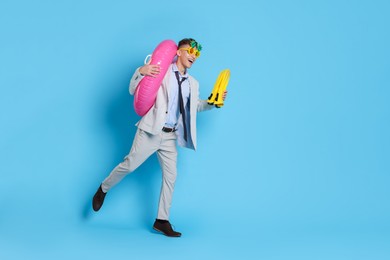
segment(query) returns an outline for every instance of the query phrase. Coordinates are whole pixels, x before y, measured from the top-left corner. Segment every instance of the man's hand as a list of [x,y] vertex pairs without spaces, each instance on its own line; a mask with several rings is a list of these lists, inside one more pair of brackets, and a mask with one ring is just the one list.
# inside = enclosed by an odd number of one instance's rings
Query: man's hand
[[141,67],[140,67],[139,71],[141,75],[146,76],[156,77],[160,72],[160,66],[158,65],[150,65],[148,64]]
[[225,101],[226,97],[228,92],[225,90],[222,96],[223,101]]

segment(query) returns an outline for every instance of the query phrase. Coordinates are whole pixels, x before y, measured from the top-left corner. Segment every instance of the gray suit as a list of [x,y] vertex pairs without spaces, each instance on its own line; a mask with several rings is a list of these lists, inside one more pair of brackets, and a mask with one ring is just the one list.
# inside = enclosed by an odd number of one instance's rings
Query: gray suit
[[[156,101],[150,110],[141,119],[137,124],[138,128],[129,154],[125,157],[123,162],[116,166],[107,178],[103,181],[102,186],[103,191],[106,192],[123,179],[125,176],[133,171],[140,165],[151,155],[156,151],[163,174],[163,178],[158,211],[158,219],[163,219],[168,220],[174,186],[177,173],[177,153],[176,142],[181,146],[196,150],[196,118],[197,112],[208,110],[214,107],[207,104],[207,100],[199,100],[199,84],[193,77],[189,76],[190,94],[190,101],[189,110],[186,114],[187,130],[187,143],[183,137],[183,124],[181,118],[179,118],[176,132],[168,133],[163,132],[162,129],[166,122],[170,89],[172,87],[177,87],[177,82],[173,83],[171,75],[172,71],[171,65],[168,70],[158,91]],[[130,94],[133,95],[137,86],[143,77],[137,69],[132,78],[129,87]]]

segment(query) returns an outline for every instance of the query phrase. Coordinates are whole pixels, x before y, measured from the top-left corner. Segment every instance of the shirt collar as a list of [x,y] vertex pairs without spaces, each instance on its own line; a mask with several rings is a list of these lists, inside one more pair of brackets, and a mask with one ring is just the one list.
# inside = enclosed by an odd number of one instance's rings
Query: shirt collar
[[[176,64],[176,62],[172,63],[173,67],[172,65],[172,71],[174,72],[179,71],[178,68]],[[184,78],[188,78],[189,74],[188,76],[187,70],[186,68],[184,75],[181,75],[180,72],[179,73],[180,77]]]

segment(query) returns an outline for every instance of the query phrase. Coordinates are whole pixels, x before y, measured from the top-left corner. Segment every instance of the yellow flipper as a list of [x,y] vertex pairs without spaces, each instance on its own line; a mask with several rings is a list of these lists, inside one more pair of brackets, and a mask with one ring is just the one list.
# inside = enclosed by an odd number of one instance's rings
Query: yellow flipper
[[213,105],[216,99],[216,98],[220,84],[222,77],[222,72],[221,72],[218,77],[214,85],[214,87],[211,94],[210,95],[208,99],[208,103],[209,105]]
[[226,90],[230,77],[230,69],[229,71],[228,69],[223,71],[223,75],[218,91],[217,95],[216,100],[214,103],[218,108],[222,107],[224,105],[223,96],[223,95]]
[[223,94],[226,90],[230,77],[230,70],[228,69],[224,69],[226,70],[221,71],[214,86],[214,88],[211,94],[208,99],[208,104],[213,104],[218,108],[222,107],[224,104],[222,97],[223,97]]

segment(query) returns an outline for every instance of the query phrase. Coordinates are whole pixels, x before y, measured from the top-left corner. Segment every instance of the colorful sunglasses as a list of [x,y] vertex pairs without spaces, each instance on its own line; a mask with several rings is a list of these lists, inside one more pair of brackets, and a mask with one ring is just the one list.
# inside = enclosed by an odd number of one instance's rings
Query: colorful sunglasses
[[200,52],[200,51],[192,47],[187,47],[189,48],[181,48],[178,50],[186,50],[189,55],[195,55],[197,59],[199,57],[201,53]]

